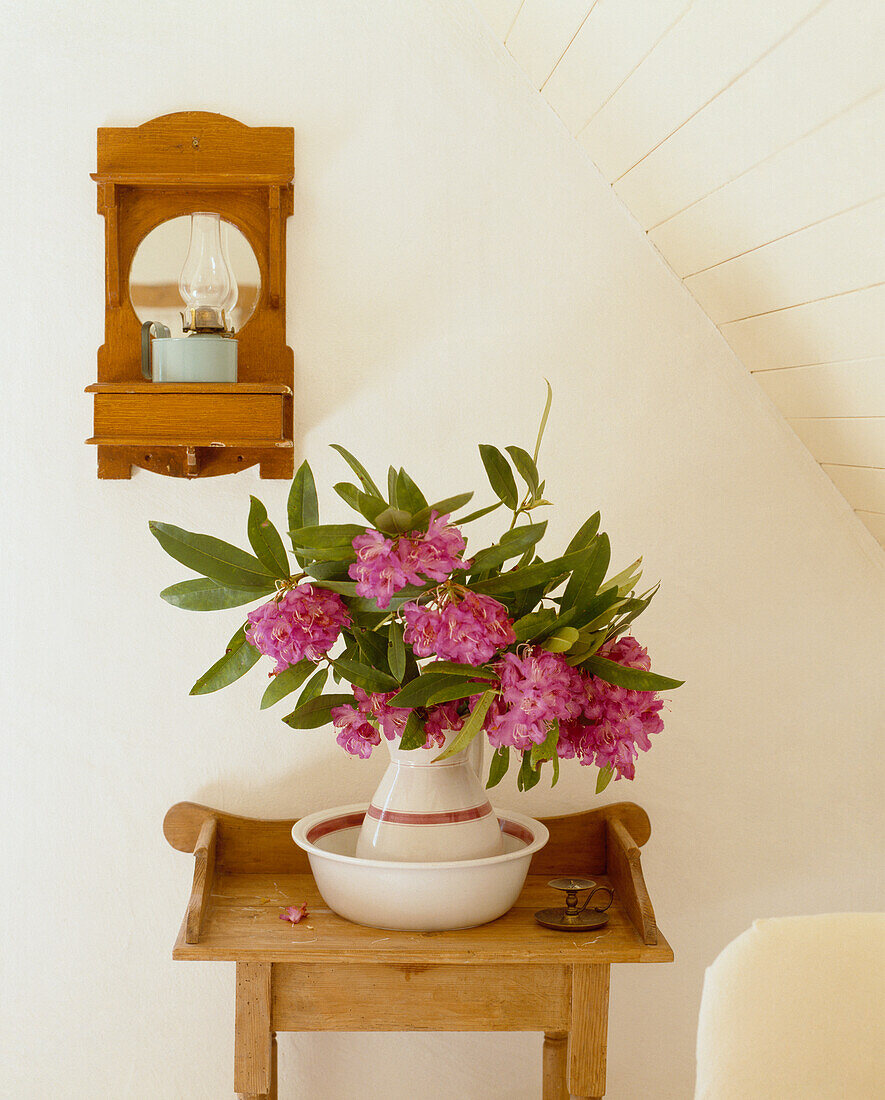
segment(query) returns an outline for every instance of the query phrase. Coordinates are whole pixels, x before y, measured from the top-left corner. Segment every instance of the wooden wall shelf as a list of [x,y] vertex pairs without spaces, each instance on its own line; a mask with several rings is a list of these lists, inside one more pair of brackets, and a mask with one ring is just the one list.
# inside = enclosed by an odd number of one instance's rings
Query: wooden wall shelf
[[[98,381],[85,390],[95,398],[94,434],[87,442],[97,446],[99,478],[129,478],[133,465],[171,476],[190,478],[230,473],[258,463],[261,477],[289,478],[293,471],[293,355],[285,340],[286,219],[293,213],[294,129],[282,127],[250,127],[220,114],[184,112],[159,117],[138,127],[98,129],[98,209],[105,219],[106,269],[105,342],[98,352]],[[128,289],[130,267],[139,244],[153,229],[169,219],[203,210],[215,211],[242,232],[255,254],[261,277],[259,300],[251,317],[238,333],[238,382],[234,384],[155,384],[141,380],[141,323],[132,306]]]

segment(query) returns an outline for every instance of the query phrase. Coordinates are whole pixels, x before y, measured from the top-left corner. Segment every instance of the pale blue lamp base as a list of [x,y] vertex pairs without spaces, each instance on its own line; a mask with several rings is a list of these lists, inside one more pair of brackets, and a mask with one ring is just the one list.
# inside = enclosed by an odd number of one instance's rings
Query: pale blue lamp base
[[237,341],[229,337],[195,334],[183,337],[156,338],[151,340],[151,378],[154,383],[235,383],[237,379]]

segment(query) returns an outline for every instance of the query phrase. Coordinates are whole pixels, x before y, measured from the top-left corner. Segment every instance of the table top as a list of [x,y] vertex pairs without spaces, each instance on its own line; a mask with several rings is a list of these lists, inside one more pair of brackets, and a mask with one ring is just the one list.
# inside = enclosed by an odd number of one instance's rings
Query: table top
[[[672,962],[674,953],[660,932],[656,944],[645,944],[616,895],[606,926],[585,932],[559,932],[539,926],[533,916],[538,909],[563,904],[562,895],[548,887],[549,874],[530,875],[514,907],[502,917],[481,927],[445,932],[414,932],[388,931],[356,925],[334,914],[325,904],[310,873],[233,873],[220,870],[213,878],[198,943],[186,943],[186,919],[173,949],[175,960],[257,960],[268,962],[369,962],[414,965],[475,963],[479,964]],[[282,908],[307,902],[308,916],[296,925],[279,919]],[[593,874],[598,884],[610,885],[609,875]]]

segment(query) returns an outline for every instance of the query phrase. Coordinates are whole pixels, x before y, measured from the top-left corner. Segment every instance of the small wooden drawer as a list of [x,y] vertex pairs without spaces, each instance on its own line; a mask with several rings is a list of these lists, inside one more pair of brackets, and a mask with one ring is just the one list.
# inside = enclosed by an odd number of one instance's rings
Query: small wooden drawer
[[100,383],[89,386],[86,391],[95,394],[94,435],[88,442],[105,446],[143,446],[228,447],[291,446],[291,440],[286,438],[286,403],[292,397],[288,386],[252,384],[168,384],[147,383]]

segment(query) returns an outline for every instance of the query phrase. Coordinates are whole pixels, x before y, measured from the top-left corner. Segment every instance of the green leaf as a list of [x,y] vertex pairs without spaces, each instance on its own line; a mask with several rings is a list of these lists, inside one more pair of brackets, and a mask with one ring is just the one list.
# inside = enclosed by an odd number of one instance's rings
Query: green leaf
[[534,462],[537,463],[541,445],[545,430],[552,402],[552,388],[548,380],[545,379],[547,390],[547,395],[545,405],[539,427],[534,453]]
[[552,771],[551,788],[555,786],[559,780],[560,770],[560,762],[558,754],[552,758]]
[[422,673],[421,675],[405,684],[390,701],[390,705],[397,707],[410,708],[426,705],[435,691],[444,689],[450,681],[450,677],[443,673]]
[[306,459],[301,465],[295,475],[288,496],[287,506],[288,518],[288,528],[292,530],[308,526],[316,526],[319,522],[319,511],[314,476]]
[[329,669],[324,665],[308,680],[298,700],[297,705],[299,707],[303,706],[314,699],[319,697],[327,681]]
[[591,656],[584,663],[582,667],[606,682],[632,690],[647,691],[659,691],[677,688],[685,682],[639,669],[629,668],[607,659],[597,656]]
[[394,536],[407,533],[414,529],[413,519],[411,513],[400,508],[392,506],[383,510],[375,519],[376,528],[386,534]]
[[273,577],[260,560],[238,548],[211,536],[192,533],[174,526],[155,521],[149,521],[149,530],[168,554],[185,566],[228,587],[241,589],[266,586],[273,583]]
[[299,688],[316,666],[309,660],[303,659],[272,678],[262,697],[260,704],[260,709],[266,709]]
[[475,583],[471,582],[468,586],[473,591],[485,594],[495,595],[501,593],[515,592],[538,585],[545,585],[554,579],[563,577],[572,571],[582,560],[583,554],[579,553],[565,555],[547,562],[540,562]]
[[353,636],[362,655],[370,666],[386,674],[388,662],[387,657],[388,646],[386,639],[379,633],[372,631],[357,630],[352,630]]
[[[450,515],[468,503],[473,497],[473,492],[467,492],[450,497],[428,505],[415,513],[412,518],[415,529],[426,529],[431,517],[431,513],[435,512],[439,515]],[[459,524],[465,521],[459,519]]]
[[424,494],[402,467],[398,472],[397,476],[396,491],[398,506],[412,514],[427,508],[428,503]]
[[479,551],[474,557],[471,569],[471,574],[478,574],[498,568],[507,560],[532,550],[545,533],[547,525],[546,521],[541,523],[519,526],[505,533],[497,544]]
[[350,560],[327,560],[308,562],[302,566],[304,572],[321,583],[320,587],[328,587],[328,581],[347,581],[349,565],[355,560],[352,555]]
[[500,508],[503,502],[500,501],[496,503],[477,510],[462,518],[458,518],[457,523],[461,525],[471,522],[484,516]]
[[414,710],[409,715],[400,741],[399,748],[407,751],[422,748],[426,743],[427,736],[424,724]]
[[509,446],[505,448],[518,472],[526,483],[534,499],[539,497],[539,473],[534,460],[524,449],[517,446]]
[[351,454],[341,446],[337,444],[331,444],[332,449],[336,450],[344,459],[357,476],[367,493],[372,496],[382,498],[382,494],[380,490],[374,482],[363,465]]
[[365,535],[365,527],[352,524],[332,524],[328,525],[316,525],[292,529],[289,533],[295,546],[310,551],[317,549],[346,547],[352,551],[351,541],[359,535]]
[[583,609],[597,593],[610,563],[610,545],[607,535],[603,534],[588,548],[583,553],[582,561],[574,569],[563,594],[561,608],[565,610],[574,607]]
[[576,613],[571,620],[572,624],[580,628],[594,627],[604,621],[608,621],[617,611],[618,606],[621,602],[615,589],[602,590],[602,591],[581,608],[575,607],[570,609]]
[[642,558],[640,557],[628,567],[608,580],[600,590],[604,592],[611,588],[617,588],[622,596],[628,591],[633,588],[641,576],[641,569],[637,568],[642,564]]
[[572,539],[566,550],[566,554],[585,549],[593,542],[599,529],[600,523],[600,513],[596,512],[584,523]]
[[480,444],[479,448],[482,460],[491,486],[496,495],[503,501],[508,508],[515,511],[518,507],[519,501],[515,479],[509,464],[499,449],[489,444]]
[[394,678],[370,666],[351,658],[342,656],[331,661],[335,670],[351,683],[361,687],[365,690],[371,692],[388,692],[396,690],[398,685]]
[[352,508],[363,516],[370,523],[374,523],[376,516],[386,508],[386,503],[382,498],[373,496],[360,491],[354,484],[341,482],[334,485],[335,492]]
[[557,653],[563,653],[568,652],[580,637],[579,631],[575,628],[570,626],[566,626],[553,632],[546,638],[542,644],[542,648],[550,652]]
[[292,712],[281,720],[292,728],[301,729],[313,729],[328,724],[331,720],[331,709],[345,705],[355,705],[356,701],[353,695],[349,694],[322,695],[296,707]]
[[464,699],[479,694],[483,687],[487,686],[487,682],[482,683],[466,680],[457,680],[447,676],[448,682],[432,694],[428,700],[428,705],[434,706],[442,703]]
[[519,791],[527,791],[534,787],[540,781],[540,768],[533,767],[531,761],[531,754],[530,750],[523,750],[521,766],[517,776],[517,786]]
[[192,611],[212,611],[240,606],[254,601],[275,591],[271,584],[260,588],[237,589],[225,586],[209,578],[200,577],[178,583],[167,588],[160,592],[160,597],[169,604]]
[[391,507],[398,507],[397,490],[397,482],[398,472],[396,468],[391,465],[388,470],[388,497]]
[[535,769],[542,761],[557,758],[557,746],[560,732],[558,720],[549,721],[547,736],[544,742],[533,744],[530,753],[530,764]]
[[403,628],[399,622],[393,621],[390,625],[388,638],[387,655],[388,663],[391,671],[398,682],[402,683],[406,668],[406,652],[403,637]]
[[611,781],[613,777],[613,769],[611,765],[605,765],[603,768],[599,769],[596,786],[596,794],[602,793]]
[[496,695],[495,691],[489,690],[482,694],[464,725],[447,748],[440,754],[434,758],[434,762],[450,757],[466,748],[481,731],[487,713]]
[[247,531],[250,544],[261,563],[275,576],[282,579],[290,577],[290,566],[283,542],[277,530],[268,518],[266,509],[262,502],[252,495],[247,527]]
[[517,642],[523,642],[531,640],[543,633],[557,621],[557,612],[549,607],[524,615],[513,624],[513,628]]
[[190,695],[206,694],[219,690],[243,676],[259,659],[260,653],[246,638],[244,623],[233,636],[228,644],[224,655],[198,679],[191,689]]
[[500,679],[497,673],[485,666],[473,666],[456,662],[438,660],[426,665],[424,671],[428,673],[443,673],[447,675],[456,675],[494,682]]
[[497,785],[504,777],[508,771],[510,759],[510,751],[508,746],[500,746],[493,754],[490,764],[488,780],[486,784],[486,789],[489,789]]

